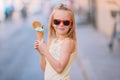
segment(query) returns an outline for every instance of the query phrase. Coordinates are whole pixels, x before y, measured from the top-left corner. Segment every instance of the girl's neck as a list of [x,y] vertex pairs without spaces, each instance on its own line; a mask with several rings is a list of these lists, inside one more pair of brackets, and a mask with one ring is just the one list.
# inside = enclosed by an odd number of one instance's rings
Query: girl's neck
[[66,36],[57,35],[57,37],[56,37],[58,40],[62,40],[66,38]]
[[64,40],[66,37],[64,36],[57,36],[55,42],[56,43],[57,43]]

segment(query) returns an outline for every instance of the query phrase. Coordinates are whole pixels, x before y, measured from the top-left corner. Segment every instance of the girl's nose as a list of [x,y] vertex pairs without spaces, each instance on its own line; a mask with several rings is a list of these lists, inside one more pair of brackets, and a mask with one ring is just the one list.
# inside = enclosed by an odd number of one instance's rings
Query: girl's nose
[[64,26],[63,22],[60,22],[60,26]]

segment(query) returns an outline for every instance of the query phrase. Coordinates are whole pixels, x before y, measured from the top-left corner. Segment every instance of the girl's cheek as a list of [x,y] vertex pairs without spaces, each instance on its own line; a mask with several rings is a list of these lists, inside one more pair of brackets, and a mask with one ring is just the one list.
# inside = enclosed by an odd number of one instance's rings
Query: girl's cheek
[[55,26],[57,25],[52,25],[53,28],[57,27]]
[[56,25],[52,23],[53,28],[55,25],[56,27]]

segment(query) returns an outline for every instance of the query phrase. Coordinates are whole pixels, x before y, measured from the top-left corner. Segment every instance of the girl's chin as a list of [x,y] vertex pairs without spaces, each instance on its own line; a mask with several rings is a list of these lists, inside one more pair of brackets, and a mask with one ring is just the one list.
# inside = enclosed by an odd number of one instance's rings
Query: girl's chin
[[58,32],[59,35],[65,35],[67,33],[63,32]]

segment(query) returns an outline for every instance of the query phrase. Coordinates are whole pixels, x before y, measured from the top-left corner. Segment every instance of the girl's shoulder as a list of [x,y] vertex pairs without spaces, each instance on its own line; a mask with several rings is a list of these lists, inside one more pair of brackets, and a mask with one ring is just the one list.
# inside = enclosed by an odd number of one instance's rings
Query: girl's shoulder
[[63,43],[65,43],[74,44],[74,40],[70,38],[65,38],[65,39]]
[[64,42],[63,40],[63,45],[61,45],[65,48],[67,48],[73,50],[75,46],[75,43],[73,39],[69,38],[65,38]]

